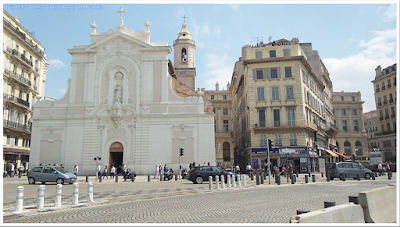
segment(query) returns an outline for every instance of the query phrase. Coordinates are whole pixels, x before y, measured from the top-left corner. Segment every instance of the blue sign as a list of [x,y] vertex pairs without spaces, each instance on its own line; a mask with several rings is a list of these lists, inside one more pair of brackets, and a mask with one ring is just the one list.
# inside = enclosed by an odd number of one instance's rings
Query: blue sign
[[253,169],[258,169],[259,167],[258,159],[252,159],[252,165]]
[[267,153],[268,149],[266,148],[253,148],[252,151],[252,153]]

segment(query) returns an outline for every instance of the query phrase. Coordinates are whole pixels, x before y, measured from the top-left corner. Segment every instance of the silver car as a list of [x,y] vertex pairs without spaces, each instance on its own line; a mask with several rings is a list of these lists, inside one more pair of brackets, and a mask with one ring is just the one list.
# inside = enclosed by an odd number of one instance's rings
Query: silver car
[[326,172],[327,176],[329,173],[330,177],[330,180],[333,180],[335,178],[343,179],[344,178],[357,178],[357,174],[360,174],[360,177],[364,177],[366,179],[370,179],[372,175],[372,171],[356,163],[344,162],[340,163],[331,163],[327,164],[326,168]]
[[28,183],[31,184],[35,184],[36,182],[40,182],[45,185],[45,182],[55,182],[58,184],[68,183],[71,184],[75,182],[76,181],[76,177],[73,173],[69,172],[63,168],[56,166],[34,166],[36,167],[32,167],[30,171],[28,171]]

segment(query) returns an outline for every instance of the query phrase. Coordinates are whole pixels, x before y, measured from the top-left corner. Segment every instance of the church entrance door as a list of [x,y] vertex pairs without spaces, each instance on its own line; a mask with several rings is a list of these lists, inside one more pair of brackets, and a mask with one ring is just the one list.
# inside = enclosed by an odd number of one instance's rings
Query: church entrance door
[[123,145],[117,141],[110,146],[110,159],[109,164],[110,170],[113,165],[117,168],[117,172],[119,175],[122,171],[121,168],[123,164]]

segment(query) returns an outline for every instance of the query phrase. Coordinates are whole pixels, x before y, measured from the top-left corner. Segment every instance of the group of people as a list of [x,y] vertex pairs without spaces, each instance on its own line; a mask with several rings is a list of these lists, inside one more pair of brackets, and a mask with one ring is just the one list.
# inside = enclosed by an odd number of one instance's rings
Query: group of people
[[[103,172],[100,164],[98,164],[97,169],[97,175],[98,177],[102,177],[104,180],[105,178],[109,179],[108,177],[108,173],[109,171],[107,166],[104,167]],[[110,170],[110,179],[113,179],[117,174],[117,169],[113,164]],[[123,175],[124,177],[127,171],[127,168],[125,164],[124,163],[122,167]]]
[[390,170],[390,165],[387,161],[386,163],[386,166],[384,167],[381,162],[378,162],[378,166],[377,167],[379,173],[379,177],[380,176],[384,175],[384,172],[389,172]]
[[[154,178],[157,179],[159,179],[161,177],[163,168],[162,165],[163,164],[156,164],[155,170],[155,174]],[[166,170],[167,166],[167,164],[165,164],[164,167],[164,171]]]
[[15,165],[11,162],[7,165],[6,170],[4,173],[4,177],[9,178],[15,177],[18,173],[19,176],[19,178],[24,171],[25,170],[24,165],[21,164],[18,168],[16,168],[17,164],[16,163]]

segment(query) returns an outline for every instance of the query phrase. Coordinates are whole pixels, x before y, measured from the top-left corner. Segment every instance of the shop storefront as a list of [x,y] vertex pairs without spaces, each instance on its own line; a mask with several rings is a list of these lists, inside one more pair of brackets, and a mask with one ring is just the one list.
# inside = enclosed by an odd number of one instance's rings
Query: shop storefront
[[[268,161],[268,157],[267,148],[252,148],[250,157],[251,163],[250,163],[253,169],[260,169],[260,168],[264,169],[265,163],[269,162]],[[280,157],[279,154],[279,148],[275,148],[271,150],[270,155],[270,163],[272,167],[276,165],[278,166]]]
[[284,148],[280,148],[279,154],[280,158],[280,163],[285,166],[290,164],[293,168],[293,173],[297,173],[320,172],[319,165],[320,167],[319,160],[319,156],[316,149],[308,147],[286,147]]

